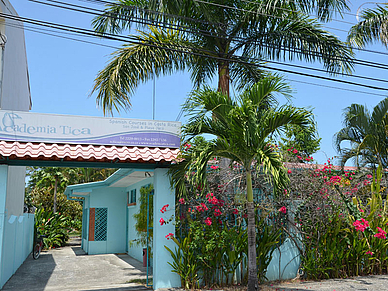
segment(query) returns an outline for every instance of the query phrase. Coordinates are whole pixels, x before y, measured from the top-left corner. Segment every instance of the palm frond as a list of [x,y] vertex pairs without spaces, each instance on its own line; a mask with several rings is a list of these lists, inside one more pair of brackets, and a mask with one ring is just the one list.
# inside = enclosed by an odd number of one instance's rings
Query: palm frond
[[184,52],[193,49],[190,45],[182,36],[179,32],[168,30],[162,30],[152,28],[150,33],[141,32],[136,38],[137,44],[127,44],[114,53],[112,58],[108,65],[102,70],[97,75],[92,93],[97,92],[96,102],[98,106],[101,106],[105,114],[109,113],[112,114],[113,110],[128,109],[131,107],[130,98],[140,83],[143,83],[151,79],[155,76],[170,74],[178,70],[183,71],[191,61],[190,56]]
[[348,41],[355,45],[362,48],[366,46],[366,44],[376,42],[374,41],[379,41],[387,47],[388,47],[388,8],[387,4],[383,5],[377,5],[377,7],[373,9],[367,9],[363,11],[360,16],[362,21],[351,27],[348,36]]

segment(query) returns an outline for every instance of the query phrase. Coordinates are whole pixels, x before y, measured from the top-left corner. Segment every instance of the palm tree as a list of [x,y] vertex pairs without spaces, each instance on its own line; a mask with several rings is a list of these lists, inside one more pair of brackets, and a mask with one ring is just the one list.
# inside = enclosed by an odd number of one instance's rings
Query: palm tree
[[[381,164],[385,169],[388,165],[388,139],[387,135],[388,125],[388,97],[377,104],[374,108],[372,114],[365,106],[358,104],[353,104],[344,109],[344,127],[334,136],[334,142],[338,151],[341,155],[341,164],[344,165],[350,159],[355,159],[357,165],[372,165],[372,166]],[[350,148],[342,148],[341,146],[344,141],[350,143]]]
[[348,37],[348,41],[360,47],[364,47],[368,43],[372,43],[375,41],[379,41],[387,47],[388,47],[388,4],[378,4],[376,8],[363,10],[360,16],[361,20],[355,25],[351,27]]
[[216,138],[203,146],[193,149],[189,155],[183,155],[183,161],[171,167],[170,172],[172,179],[172,186],[178,188],[178,193],[182,194],[185,190],[186,173],[194,173],[198,182],[203,186],[206,179],[207,162],[214,157],[223,157],[240,164],[246,172],[248,228],[248,291],[257,289],[256,240],[255,213],[254,211],[252,181],[252,166],[253,162],[260,166],[264,172],[270,175],[277,189],[279,185],[285,186],[288,180],[287,174],[279,154],[268,146],[269,138],[287,125],[294,124],[304,127],[311,123],[311,113],[306,110],[288,106],[278,107],[275,97],[277,93],[287,96],[291,93],[290,87],[279,77],[268,75],[243,93],[234,101],[225,94],[206,88],[193,92],[184,107],[190,117],[187,124],[183,128],[183,134],[189,140],[199,135],[210,134]]
[[[103,14],[94,19],[93,25],[96,32],[118,34],[131,27],[131,22],[140,19],[152,25],[135,35],[130,36],[132,42],[124,45],[116,51],[107,66],[99,72],[95,80],[93,92],[97,92],[96,103],[103,108],[104,113],[110,113],[114,110],[130,109],[130,98],[139,84],[160,76],[180,71],[189,70],[195,88],[218,75],[218,90],[229,96],[230,81],[239,89],[245,89],[260,79],[265,68],[263,61],[274,60],[304,60],[309,62],[318,61],[322,62],[326,70],[332,73],[350,72],[353,66],[352,53],[349,47],[322,28],[317,19],[309,18],[307,13],[315,11],[321,21],[331,20],[332,11],[340,12],[348,8],[344,0],[301,1],[297,0],[267,1],[225,0],[221,1],[179,0],[170,1],[152,0],[148,1],[132,0],[116,0],[116,3],[109,4]],[[164,23],[163,27],[156,24]]]

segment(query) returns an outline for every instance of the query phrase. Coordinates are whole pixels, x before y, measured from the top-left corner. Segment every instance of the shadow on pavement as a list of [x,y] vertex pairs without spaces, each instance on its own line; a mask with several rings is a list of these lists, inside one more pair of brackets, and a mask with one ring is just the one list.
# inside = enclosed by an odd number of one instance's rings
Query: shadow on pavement
[[52,255],[44,251],[43,251],[38,259],[34,260],[30,254],[25,261],[19,268],[16,272],[3,287],[4,288],[0,290],[25,290],[26,286],[31,290],[35,290],[37,291],[44,290],[56,266],[55,262]]
[[76,256],[85,256],[88,254],[83,250],[82,250],[80,246],[76,247],[71,247],[72,250]]
[[[141,291],[152,290],[152,288],[147,288],[144,286],[138,285],[140,286],[122,287],[107,288],[101,289],[93,289],[93,291]],[[91,291],[88,289],[81,289],[83,290],[78,290],[81,291]]]

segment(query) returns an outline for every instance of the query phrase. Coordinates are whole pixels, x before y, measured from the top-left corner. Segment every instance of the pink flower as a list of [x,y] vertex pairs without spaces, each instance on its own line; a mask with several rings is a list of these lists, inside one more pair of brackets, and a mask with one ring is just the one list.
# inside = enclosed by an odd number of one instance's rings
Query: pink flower
[[211,218],[207,217],[205,220],[205,224],[209,226],[213,223],[212,222]]
[[373,252],[369,251],[367,251],[366,254],[370,254],[368,255],[373,256]]
[[282,206],[278,211],[283,213],[286,214],[287,210],[285,206]]
[[167,204],[163,206],[160,211],[162,212],[160,213],[162,213],[166,212],[168,207],[169,207],[169,204]]
[[164,224],[166,224],[165,220],[162,218],[159,220],[161,226]]
[[174,234],[173,233],[169,233],[164,237],[168,239],[175,237],[174,236]]
[[237,215],[238,213],[238,209],[233,209],[233,214]]
[[367,227],[369,227],[369,222],[362,218],[360,222],[360,220],[356,220],[353,224],[354,227],[355,225],[356,230],[359,231],[364,232]]
[[289,168],[287,172],[289,174],[291,174],[292,172]]
[[212,165],[210,168],[214,170],[218,169],[220,167],[218,166]]
[[295,154],[298,153],[298,152],[295,148],[292,152]]
[[318,207],[317,206],[317,210],[320,210],[322,208]]
[[359,209],[360,212],[364,213],[364,210],[363,209]]
[[203,203],[201,203],[201,208],[202,206],[203,211],[207,211],[208,209],[208,207]]
[[185,199],[184,198],[180,198],[179,200],[180,204],[185,204]]
[[372,178],[372,175],[368,174],[366,177],[369,179]]
[[386,239],[386,234],[387,234],[382,228],[378,227],[377,226],[378,232],[378,233],[374,235],[374,237],[382,239]]

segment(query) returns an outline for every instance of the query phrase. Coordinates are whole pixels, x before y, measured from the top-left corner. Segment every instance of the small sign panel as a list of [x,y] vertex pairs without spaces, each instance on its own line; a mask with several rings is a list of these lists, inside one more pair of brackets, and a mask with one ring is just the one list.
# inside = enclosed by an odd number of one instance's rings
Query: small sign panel
[[181,123],[179,122],[148,120],[96,117],[61,115],[45,114],[16,111],[0,110],[0,140],[28,142],[39,142],[56,143],[108,145],[150,147],[179,148],[180,144],[180,137]]

